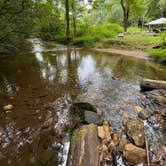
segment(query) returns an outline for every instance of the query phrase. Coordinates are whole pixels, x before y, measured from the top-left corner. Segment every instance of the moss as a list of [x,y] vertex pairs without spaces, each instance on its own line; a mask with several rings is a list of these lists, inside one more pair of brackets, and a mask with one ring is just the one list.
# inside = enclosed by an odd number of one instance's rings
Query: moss
[[91,130],[95,130],[95,126],[92,122],[92,124],[88,124],[90,125],[88,126]]
[[85,133],[83,130],[75,130],[73,133],[71,141],[71,145],[72,149],[74,149],[79,140]]

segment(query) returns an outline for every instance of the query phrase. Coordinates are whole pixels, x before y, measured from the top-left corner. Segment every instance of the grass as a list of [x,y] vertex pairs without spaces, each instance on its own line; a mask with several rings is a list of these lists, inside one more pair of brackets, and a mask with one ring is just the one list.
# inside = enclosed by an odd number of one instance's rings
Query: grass
[[131,27],[128,28],[128,33],[131,34],[145,33],[146,33],[148,32],[147,28]]
[[124,39],[127,40],[128,40],[134,41],[140,43],[155,44],[159,44],[161,41],[161,36],[140,36],[126,35]]
[[166,63],[166,49],[153,49],[149,52],[150,56],[151,57],[155,59],[160,62],[165,63]]
[[99,45],[101,49],[102,48],[112,48],[123,49],[134,50],[138,49],[148,52],[155,46],[159,45],[161,41],[161,36],[143,36],[129,35],[125,35],[124,38],[118,38],[118,37],[114,39],[110,39],[104,40],[103,39],[102,44]]

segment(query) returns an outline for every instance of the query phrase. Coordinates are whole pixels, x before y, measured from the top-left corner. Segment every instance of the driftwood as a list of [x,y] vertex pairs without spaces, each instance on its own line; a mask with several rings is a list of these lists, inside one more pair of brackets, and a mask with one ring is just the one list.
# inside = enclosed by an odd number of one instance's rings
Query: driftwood
[[142,92],[143,91],[148,91],[156,89],[165,89],[166,91],[166,81],[159,80],[155,80],[146,79],[142,80],[140,84]]
[[97,126],[92,124],[88,125],[84,125],[82,126],[78,129],[74,131],[71,142],[71,147],[69,156],[68,161],[68,166],[99,166],[99,161],[100,163],[99,156],[99,149],[100,141],[97,134]]

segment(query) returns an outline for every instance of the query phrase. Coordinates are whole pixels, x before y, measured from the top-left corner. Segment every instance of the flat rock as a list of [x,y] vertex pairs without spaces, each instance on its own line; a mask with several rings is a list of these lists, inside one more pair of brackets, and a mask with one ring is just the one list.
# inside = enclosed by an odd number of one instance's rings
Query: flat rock
[[132,163],[133,164],[142,164],[140,163],[146,164],[147,158],[146,154],[146,150],[135,146],[132,144],[127,144],[125,147],[124,151],[123,152],[124,156],[127,161]]
[[85,111],[84,113],[85,121],[86,123],[91,124],[92,123],[98,125],[102,125],[103,124],[103,120],[101,116],[94,112],[89,111]]
[[71,152],[69,156],[68,165],[71,166],[98,166],[100,161],[99,158],[99,151],[100,141],[97,135],[97,126],[92,124],[88,125],[84,125],[79,128],[80,129],[75,130],[72,137],[71,150],[70,150]]
[[144,125],[142,121],[137,120],[133,119],[135,120],[131,120],[127,121],[126,126],[126,131],[127,135],[132,143],[133,143],[137,146],[142,147],[144,147],[145,143],[144,127]]

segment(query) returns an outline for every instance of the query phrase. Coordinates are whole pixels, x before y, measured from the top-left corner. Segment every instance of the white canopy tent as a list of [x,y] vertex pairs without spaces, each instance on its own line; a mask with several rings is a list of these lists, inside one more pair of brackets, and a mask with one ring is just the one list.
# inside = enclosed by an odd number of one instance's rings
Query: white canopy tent
[[145,25],[162,25],[166,24],[166,18],[161,18],[156,20],[155,20],[148,23]]
[[163,29],[164,25],[166,25],[166,18],[161,18],[150,22],[146,24],[149,28],[149,31],[152,32],[153,32],[153,27],[160,27],[160,29]]

